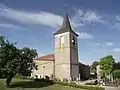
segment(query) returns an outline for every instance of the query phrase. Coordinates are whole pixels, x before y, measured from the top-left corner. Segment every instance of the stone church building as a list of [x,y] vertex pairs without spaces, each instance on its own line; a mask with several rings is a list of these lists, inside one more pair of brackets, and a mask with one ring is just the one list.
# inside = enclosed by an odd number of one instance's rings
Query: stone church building
[[55,44],[55,52],[56,53],[43,56],[40,57],[33,61],[38,65],[38,70],[33,70],[31,74],[31,77],[35,77],[37,76],[39,78],[43,78],[47,75],[49,77],[54,76],[52,77],[58,78],[62,80],[65,78],[66,79],[75,81],[74,80],[88,79],[89,77],[90,71],[90,67],[79,62],[78,55],[78,42],[77,37],[78,39],[78,34],[74,31],[73,31],[71,26],[70,23],[67,13],[66,13],[63,19],[63,22],[60,29],[55,33],[54,32]]

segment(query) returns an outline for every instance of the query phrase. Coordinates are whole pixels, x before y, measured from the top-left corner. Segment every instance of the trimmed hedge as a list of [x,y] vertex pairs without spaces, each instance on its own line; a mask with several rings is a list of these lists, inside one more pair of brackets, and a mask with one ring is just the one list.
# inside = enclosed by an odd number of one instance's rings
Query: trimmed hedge
[[105,90],[105,88],[96,86],[91,86],[83,85],[79,85],[74,82],[66,82],[58,81],[48,80],[41,78],[43,79],[35,79],[35,81],[45,82],[53,84],[58,84],[66,86],[78,88],[90,90]]
[[34,79],[34,81],[39,82],[45,82],[50,84],[54,84],[54,81],[52,80],[41,78],[43,79]]
[[92,90],[105,90],[105,88],[96,86],[91,86],[83,85],[79,85],[73,82],[69,83],[59,82],[58,81],[54,82],[54,83],[66,86],[74,87],[83,89]]

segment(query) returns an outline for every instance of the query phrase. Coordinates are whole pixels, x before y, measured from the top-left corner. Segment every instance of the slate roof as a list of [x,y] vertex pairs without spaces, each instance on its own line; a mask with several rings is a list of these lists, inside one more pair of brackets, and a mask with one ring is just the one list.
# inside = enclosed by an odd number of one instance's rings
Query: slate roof
[[75,34],[77,36],[79,35],[73,31],[70,24],[69,18],[67,13],[66,11],[65,17],[64,15],[63,22],[61,28],[62,29],[60,29],[55,33],[53,34],[55,35],[67,32],[71,32]]

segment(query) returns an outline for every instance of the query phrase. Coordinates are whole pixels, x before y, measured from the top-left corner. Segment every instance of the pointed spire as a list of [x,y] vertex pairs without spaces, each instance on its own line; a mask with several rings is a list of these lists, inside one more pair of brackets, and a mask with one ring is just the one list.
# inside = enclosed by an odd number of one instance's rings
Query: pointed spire
[[64,18],[63,17],[63,22],[61,28],[55,33],[53,34],[55,35],[67,32],[71,32],[75,34],[77,36],[79,35],[77,34],[72,30],[69,19],[67,12],[66,11]]
[[67,12],[66,11],[64,18],[63,17],[63,22],[61,28],[62,29],[71,29],[71,27],[69,19]]

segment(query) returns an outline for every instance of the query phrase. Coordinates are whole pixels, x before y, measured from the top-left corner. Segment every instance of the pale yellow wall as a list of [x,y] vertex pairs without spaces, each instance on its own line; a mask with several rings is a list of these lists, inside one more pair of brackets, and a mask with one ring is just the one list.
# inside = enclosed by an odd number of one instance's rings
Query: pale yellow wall
[[[75,35],[71,34],[69,33],[71,32],[65,32],[67,33],[63,33],[61,34],[55,35],[55,73],[56,77],[61,78],[66,78],[70,79],[70,77],[77,78],[78,76],[79,71],[78,58],[78,54],[77,41],[77,37]],[[76,45],[74,46],[72,46],[72,36],[74,36],[76,41]],[[62,36],[64,37],[64,41],[65,41],[63,45],[60,44],[60,37]]]
[[56,65],[55,68],[55,74],[56,78],[58,78],[62,80],[63,80],[63,78],[71,79],[70,78],[70,64],[58,64],[60,65]]
[[[66,78],[70,78],[70,47],[69,49],[70,45],[69,42],[70,44],[69,40],[70,41],[69,39],[71,39],[67,37],[69,37],[69,32],[65,32],[67,33],[60,34],[55,36],[55,75],[56,77],[61,79]],[[60,37],[63,36],[64,38],[64,44],[62,45],[60,45]]]
[[70,44],[67,43],[69,43],[69,39],[71,39],[66,37],[69,37],[69,32],[66,32],[66,33],[55,35],[55,50],[58,49],[60,49],[60,38],[62,35],[65,39],[65,44],[62,46],[66,47],[70,47]]
[[[46,75],[50,77],[51,77],[51,76],[53,73],[53,61],[44,61],[40,60],[42,61],[38,60],[35,60],[36,64],[37,66],[38,64],[38,70],[36,71],[35,69],[33,72],[34,75],[38,75],[39,78],[40,74],[42,79],[45,75]],[[45,68],[42,67],[46,66],[45,67]]]

